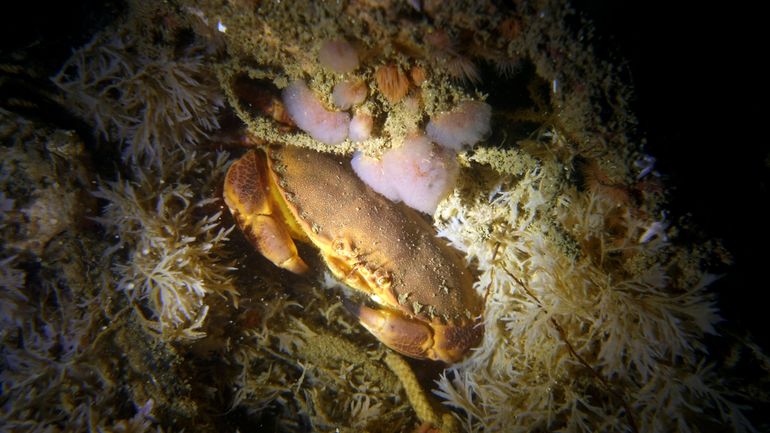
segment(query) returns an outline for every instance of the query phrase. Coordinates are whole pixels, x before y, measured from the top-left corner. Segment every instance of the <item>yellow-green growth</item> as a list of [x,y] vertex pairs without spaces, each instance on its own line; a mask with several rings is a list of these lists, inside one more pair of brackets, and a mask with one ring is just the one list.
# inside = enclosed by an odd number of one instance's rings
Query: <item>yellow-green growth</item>
[[415,412],[422,423],[428,423],[440,428],[443,433],[455,433],[459,430],[456,421],[451,414],[445,412],[437,411],[434,404],[431,402],[408,363],[399,355],[389,350],[384,357],[384,361],[400,380],[404,390]]

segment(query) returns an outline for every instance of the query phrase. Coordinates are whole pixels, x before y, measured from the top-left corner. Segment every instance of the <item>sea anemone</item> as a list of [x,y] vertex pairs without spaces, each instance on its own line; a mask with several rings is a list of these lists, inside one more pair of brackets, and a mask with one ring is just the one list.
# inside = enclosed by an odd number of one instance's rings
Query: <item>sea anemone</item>
[[454,44],[447,33],[442,30],[439,29],[427,32],[424,36],[424,39],[434,51],[432,52],[435,54],[453,53],[455,51]]
[[437,62],[437,66],[442,67],[455,81],[467,81],[474,84],[481,83],[481,76],[476,66],[470,58],[462,53],[470,51],[466,47],[460,48],[450,37],[444,30],[435,30],[424,35],[425,40],[431,48],[430,55]]
[[410,75],[414,84],[417,86],[419,86],[427,79],[426,72],[424,68],[420,66],[413,66],[410,70]]
[[375,191],[393,201],[400,201],[400,196],[398,191],[390,178],[386,174],[381,160],[369,157],[358,150],[354,155],[351,161],[351,165],[353,169],[362,181]]
[[398,66],[394,65],[383,65],[378,67],[375,73],[375,78],[379,90],[391,104],[397,103],[408,93],[409,87],[409,83],[408,79]]
[[454,79],[458,81],[467,81],[473,84],[478,84],[482,81],[480,72],[473,61],[469,58],[461,55],[453,55],[446,58],[445,68],[448,74]]

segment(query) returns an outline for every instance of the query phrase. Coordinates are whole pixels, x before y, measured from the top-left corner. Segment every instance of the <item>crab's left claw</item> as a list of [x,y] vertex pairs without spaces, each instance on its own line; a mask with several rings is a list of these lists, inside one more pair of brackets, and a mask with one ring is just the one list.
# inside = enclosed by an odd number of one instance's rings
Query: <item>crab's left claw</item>
[[270,195],[276,193],[276,187],[270,184],[265,156],[262,152],[251,151],[232,164],[226,175],[223,192],[224,200],[244,234],[260,253],[279,267],[299,274],[307,272],[308,267],[300,257],[292,237],[291,227],[285,222],[291,217],[282,213],[280,206],[276,206]]
[[470,324],[466,326],[443,325],[436,323],[427,323],[407,316],[396,310],[370,308],[362,305],[350,308],[357,316],[361,324],[377,338],[392,349],[409,357],[438,360],[450,363],[458,361],[467,353],[468,348],[475,346],[483,334],[482,328],[477,324]]

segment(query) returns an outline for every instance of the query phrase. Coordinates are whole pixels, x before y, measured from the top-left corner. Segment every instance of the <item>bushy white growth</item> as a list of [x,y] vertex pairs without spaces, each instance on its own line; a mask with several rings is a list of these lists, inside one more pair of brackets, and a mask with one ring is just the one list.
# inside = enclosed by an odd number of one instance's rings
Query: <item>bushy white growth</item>
[[[466,431],[531,431],[535,429],[569,431],[690,431],[680,420],[691,407],[715,407],[722,421],[746,425],[739,406],[725,398],[720,382],[703,368],[707,354],[703,344],[704,334],[714,332],[713,325],[718,318],[711,296],[705,290],[714,277],[695,268],[687,271],[701,274],[687,283],[670,277],[661,262],[636,269],[630,265],[636,257],[664,258],[677,252],[663,237],[638,242],[648,222],[617,211],[617,205],[609,198],[564,187],[561,198],[545,195],[544,191],[560,192],[545,185],[554,181],[535,167],[516,180],[510,178],[470,198],[453,195],[439,207],[436,217],[440,234],[461,250],[476,264],[480,273],[476,288],[486,296],[484,341],[465,362],[451,367],[441,377],[434,392],[449,406],[457,409]],[[554,217],[578,243],[566,245],[567,237],[555,230]],[[606,225],[615,223],[618,228],[610,233]],[[626,261],[616,261],[622,250]]]
[[[193,154],[177,161],[168,174],[164,176],[136,168],[136,182],[121,180],[100,183],[96,196],[108,202],[99,220],[117,240],[111,255],[123,249],[129,256],[116,261],[115,270],[119,276],[118,288],[149,311],[148,324],[165,338],[191,339],[203,336],[201,329],[209,309],[205,298],[213,295],[238,297],[229,273],[233,268],[223,260],[222,249],[234,227],[222,227],[219,222],[221,210],[207,212],[220,198],[201,198],[202,192],[210,190],[201,179],[223,179],[227,154]],[[200,165],[198,158],[208,162]]]
[[97,34],[90,42],[75,52],[52,80],[63,91],[66,107],[94,126],[95,131],[106,139],[121,143],[124,160],[134,163],[160,165],[167,157],[164,153],[172,152],[177,147],[197,143],[211,131],[219,128],[217,115],[224,101],[209,66],[205,65],[202,53],[204,47],[190,46],[183,56],[178,56],[167,46],[152,46],[151,52],[144,52],[134,40],[115,31]]

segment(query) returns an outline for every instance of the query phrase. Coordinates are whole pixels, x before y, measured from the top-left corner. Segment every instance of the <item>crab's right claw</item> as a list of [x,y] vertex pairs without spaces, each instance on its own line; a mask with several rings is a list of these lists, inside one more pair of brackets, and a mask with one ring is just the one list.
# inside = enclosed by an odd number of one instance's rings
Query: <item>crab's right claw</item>
[[428,353],[433,344],[432,332],[429,326],[419,321],[408,318],[397,312],[379,309],[374,309],[361,305],[357,305],[353,312],[358,316],[360,323],[378,339],[393,350],[414,358],[429,358]]
[[276,265],[295,273],[304,273],[309,269],[304,261],[300,258],[295,244],[279,210],[274,210],[269,195],[271,190],[267,173],[268,168],[263,153],[252,151],[231,165],[225,179],[223,195],[226,203],[243,232],[260,253]]
[[483,334],[482,328],[476,324],[470,324],[463,326],[443,325],[436,323],[427,323],[407,316],[398,311],[385,309],[373,309],[361,305],[353,308],[353,312],[357,315],[361,324],[382,342],[392,349],[409,357],[443,361],[447,363],[454,363],[463,358],[469,348],[476,345]]

